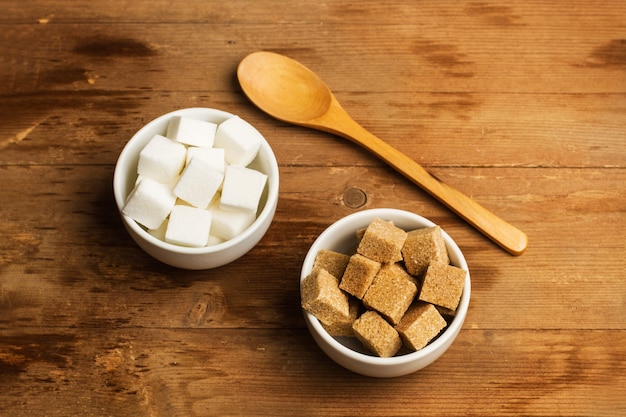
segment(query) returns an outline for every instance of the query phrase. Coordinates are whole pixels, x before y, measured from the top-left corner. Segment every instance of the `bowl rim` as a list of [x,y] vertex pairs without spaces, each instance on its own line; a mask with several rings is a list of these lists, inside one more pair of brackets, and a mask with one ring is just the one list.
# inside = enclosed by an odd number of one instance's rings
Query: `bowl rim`
[[[325,330],[317,318],[307,311],[302,310],[306,321],[328,346],[340,354],[366,365],[377,366],[399,366],[424,359],[446,347],[461,329],[469,306],[471,291],[471,281],[470,274],[465,257],[454,240],[442,228],[442,232],[449,254],[457,260],[451,264],[466,270],[466,275],[463,292],[457,309],[457,313],[452,321],[439,336],[438,338],[420,350],[392,357],[384,358],[356,351],[343,344]],[[386,217],[402,218],[408,221],[414,221],[426,227],[434,226],[437,224],[428,219],[415,213],[404,210],[391,208],[372,208],[353,213],[337,220],[324,230],[316,239],[310,247],[304,260],[301,272],[300,283],[311,271],[314,259],[319,249],[321,242],[333,235],[340,229],[348,224],[359,223],[378,217],[387,221]],[[356,232],[357,228],[352,231]]]
[[161,249],[178,254],[190,255],[199,254],[203,255],[225,251],[248,239],[255,231],[259,227],[266,221],[268,216],[273,216],[274,202],[278,200],[279,186],[279,173],[278,162],[271,146],[264,135],[260,132],[263,141],[260,148],[266,155],[269,167],[266,203],[254,221],[245,231],[230,239],[214,245],[202,247],[186,247],[166,242],[150,234],[134,220],[121,212],[127,196],[121,194],[126,178],[123,172],[122,165],[132,158],[136,151],[134,144],[145,136],[147,131],[151,130],[166,119],[179,115],[184,116],[197,115],[227,119],[237,115],[222,110],[206,107],[189,107],[168,112],[153,119],[137,130],[125,144],[116,161],[113,178],[113,188],[117,209],[126,226],[148,243]]

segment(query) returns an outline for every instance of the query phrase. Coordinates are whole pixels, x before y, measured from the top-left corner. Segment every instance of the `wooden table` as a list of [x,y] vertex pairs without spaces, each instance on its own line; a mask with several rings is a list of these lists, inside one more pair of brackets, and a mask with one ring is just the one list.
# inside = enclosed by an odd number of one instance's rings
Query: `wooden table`
[[[473,416],[625,416],[626,412],[626,5],[623,1],[520,2],[386,1],[146,1],[2,0],[0,20],[0,234],[0,416],[226,416],[230,415],[369,416],[464,415]],[[342,216],[376,206],[414,211],[440,224],[464,250],[472,276],[472,298],[465,326],[449,351],[430,367],[409,376],[390,379],[366,378],[343,369],[322,354],[306,330],[299,305],[299,272],[307,248],[322,230]],[[115,160],[127,140],[145,123],[166,112],[196,105],[234,112],[253,123],[271,142],[281,166],[280,200],[274,222],[261,243],[236,263],[209,271],[184,271],[160,264],[138,248],[123,229],[111,194]],[[527,233],[530,244],[523,256],[510,256],[410,182],[364,150],[328,134],[284,124],[259,111],[244,96],[234,74],[239,61],[255,50],[279,51],[306,64],[324,79],[350,114],[364,126],[423,165],[438,178],[455,187]]]

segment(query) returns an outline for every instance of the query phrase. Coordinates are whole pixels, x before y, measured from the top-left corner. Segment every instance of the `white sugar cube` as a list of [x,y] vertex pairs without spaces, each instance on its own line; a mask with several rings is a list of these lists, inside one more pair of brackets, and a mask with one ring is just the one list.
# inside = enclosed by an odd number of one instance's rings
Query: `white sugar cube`
[[178,116],[173,116],[168,124],[167,137],[181,143],[192,146],[203,147],[212,147],[214,143],[217,124],[201,120]]
[[203,159],[206,163],[219,171],[223,173],[225,170],[226,163],[225,160],[225,150],[221,148],[190,147],[187,151],[187,164],[190,162],[191,158],[195,157]]
[[158,229],[167,217],[174,205],[177,197],[172,193],[172,189],[169,185],[156,181],[150,178],[143,178],[135,187],[128,197],[124,207],[121,212],[130,217],[140,224],[149,229]]
[[228,165],[224,178],[220,203],[220,208],[224,210],[242,210],[256,213],[262,193],[264,189],[267,179],[267,175],[252,169],[236,165]]
[[170,182],[178,176],[183,168],[185,163],[187,150],[183,144],[176,142],[161,135],[155,135],[141,151],[139,156],[137,173],[142,176],[166,183]]
[[222,184],[224,174],[213,168],[199,158],[192,158],[189,163],[185,168],[180,178],[173,191],[176,196],[185,201],[198,208],[205,209],[209,204]]
[[203,247],[207,245],[212,221],[211,213],[209,211],[189,206],[175,205],[171,211],[165,235],[165,241],[169,243],[190,247]]
[[215,137],[214,147],[225,149],[226,155],[226,162],[229,164],[234,164],[242,166],[246,166],[252,162],[257,154],[263,139],[261,134],[250,124],[237,116],[233,116],[220,124],[218,126]]
[[229,240],[245,231],[256,219],[255,213],[248,211],[232,211],[222,210],[217,202],[209,207],[212,217],[211,235],[224,240]]
[[[168,185],[172,190],[178,181],[179,177],[180,176],[177,176],[166,182],[160,181],[158,181],[167,185]],[[135,187],[143,178],[147,178],[141,175],[138,175],[136,180],[135,183]]]
[[218,236],[209,235],[209,238],[206,246],[213,246],[224,242],[224,239],[217,237]]

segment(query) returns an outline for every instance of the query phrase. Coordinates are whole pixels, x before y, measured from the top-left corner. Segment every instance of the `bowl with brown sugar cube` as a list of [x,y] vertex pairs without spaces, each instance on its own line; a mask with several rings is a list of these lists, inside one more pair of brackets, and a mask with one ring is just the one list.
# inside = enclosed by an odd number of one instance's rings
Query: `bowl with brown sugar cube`
[[433,363],[450,347],[462,328],[469,306],[471,287],[470,275],[464,255],[452,238],[435,223],[412,212],[388,208],[378,208],[357,212],[338,220],[321,233],[309,249],[302,266],[300,281],[301,303],[306,324],[318,346],[336,363],[356,373],[373,377],[397,377],[415,372]]

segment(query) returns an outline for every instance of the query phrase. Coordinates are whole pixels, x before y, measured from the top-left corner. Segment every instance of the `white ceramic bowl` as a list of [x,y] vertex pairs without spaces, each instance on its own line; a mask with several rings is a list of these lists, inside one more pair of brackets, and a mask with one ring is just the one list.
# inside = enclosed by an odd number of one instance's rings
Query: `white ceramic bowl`
[[113,183],[114,197],[124,225],[132,238],[140,247],[157,260],[176,267],[195,270],[215,268],[229,263],[241,257],[253,248],[262,238],[272,222],[278,201],[279,187],[279,172],[276,158],[268,142],[264,140],[256,158],[249,166],[268,175],[267,185],[261,198],[257,218],[253,224],[241,234],[220,244],[201,248],[189,248],[168,243],[158,239],[150,234],[134,220],[120,213],[127,197],[133,188],[137,177],[137,168],[139,152],[155,134],[165,135],[169,121],[175,115],[183,116],[211,122],[218,124],[234,115],[223,111],[207,108],[188,108],[171,112],[161,116],[150,122],[138,131],[129,141],[123,149],[118,159],[115,169]]
[[[471,286],[469,271],[465,258],[456,244],[447,233],[443,232],[444,238],[452,265],[459,267],[467,271],[463,293],[455,317],[440,336],[421,350],[389,358],[381,358],[367,352],[356,338],[335,338],[329,335],[315,317],[304,310],[305,321],[314,339],[321,349],[334,361],[353,372],[372,377],[396,377],[412,373],[429,365],[439,358],[451,345],[461,329],[469,306]],[[301,271],[301,281],[311,273],[315,257],[319,250],[325,249],[350,254],[357,246],[356,231],[365,227],[376,217],[387,221],[392,220],[396,226],[408,231],[419,228],[434,226],[434,223],[414,213],[395,209],[382,208],[361,211],[347,216],[337,221],[320,234],[307,253]]]

